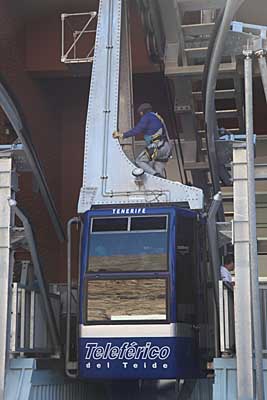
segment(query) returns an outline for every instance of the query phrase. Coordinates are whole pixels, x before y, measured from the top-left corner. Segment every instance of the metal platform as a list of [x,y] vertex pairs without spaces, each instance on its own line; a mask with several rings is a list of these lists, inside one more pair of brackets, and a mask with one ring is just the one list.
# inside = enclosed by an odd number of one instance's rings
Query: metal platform
[[[213,400],[237,400],[237,372],[236,359],[232,358],[215,358],[214,361],[215,379],[213,389]],[[263,360],[263,365],[265,388],[265,399],[267,396],[267,359]]]
[[38,400],[42,399],[57,400],[86,400],[90,399],[95,400],[106,400],[105,391],[101,386],[83,382],[70,380],[65,377],[63,368],[57,360],[49,360],[46,362],[41,362],[35,359],[27,358],[29,359],[15,359],[11,360],[8,372],[6,378],[5,399],[20,400]]

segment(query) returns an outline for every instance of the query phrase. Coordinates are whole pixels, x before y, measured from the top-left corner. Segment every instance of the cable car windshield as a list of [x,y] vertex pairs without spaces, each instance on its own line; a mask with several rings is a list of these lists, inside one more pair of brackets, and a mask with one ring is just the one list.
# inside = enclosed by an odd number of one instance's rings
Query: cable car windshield
[[88,273],[105,272],[112,272],[167,271],[168,267],[168,247],[167,216],[155,216],[151,217],[105,218],[92,218],[89,244]]

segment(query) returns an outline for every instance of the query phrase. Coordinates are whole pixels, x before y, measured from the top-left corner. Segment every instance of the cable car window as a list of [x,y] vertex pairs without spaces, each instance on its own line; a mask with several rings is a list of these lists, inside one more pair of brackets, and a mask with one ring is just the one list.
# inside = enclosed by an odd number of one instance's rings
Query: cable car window
[[161,217],[132,217],[131,220],[131,230],[139,230],[137,231],[144,230],[166,230],[167,226],[167,218],[168,217],[165,216]]
[[167,321],[167,280],[164,278],[158,279],[152,279],[100,280],[91,280],[87,281],[87,299],[86,316],[87,322],[106,321],[123,321],[156,320]]
[[166,231],[132,232],[122,232],[95,234],[91,233],[89,243],[88,272],[116,272],[159,271],[167,271],[168,267],[168,234]]
[[92,221],[92,232],[98,232],[125,231],[127,230],[128,222],[128,218],[94,218]]

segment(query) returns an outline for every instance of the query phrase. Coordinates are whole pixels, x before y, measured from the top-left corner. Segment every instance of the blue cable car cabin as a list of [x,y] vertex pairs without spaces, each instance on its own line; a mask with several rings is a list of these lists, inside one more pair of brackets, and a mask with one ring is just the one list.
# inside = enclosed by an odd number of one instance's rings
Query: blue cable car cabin
[[127,208],[99,209],[85,213],[82,241],[82,258],[80,276],[80,303],[79,354],[79,376],[84,379],[170,379],[199,377],[201,373],[200,368],[200,352],[196,327],[201,311],[201,289],[203,273],[200,260],[203,225],[197,212],[175,207]]

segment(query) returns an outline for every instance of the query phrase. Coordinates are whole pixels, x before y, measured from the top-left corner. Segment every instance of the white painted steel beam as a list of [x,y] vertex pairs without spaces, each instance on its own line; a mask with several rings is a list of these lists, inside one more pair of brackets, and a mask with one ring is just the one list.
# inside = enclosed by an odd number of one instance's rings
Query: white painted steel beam
[[0,294],[1,292],[0,299],[0,400],[4,400],[4,393],[5,377],[7,358],[7,341],[8,319],[8,310],[9,288],[10,270],[9,272],[10,264],[10,235],[11,213],[8,200],[11,198],[11,185],[12,163],[11,157],[0,157]]
[[236,345],[237,367],[238,372],[237,381],[239,399],[254,400],[253,366],[252,327],[251,290],[250,265],[249,231],[248,198],[248,181],[246,157],[246,149],[244,144],[234,144],[233,155],[233,188],[234,210],[234,231],[233,240],[235,256],[235,325]]

